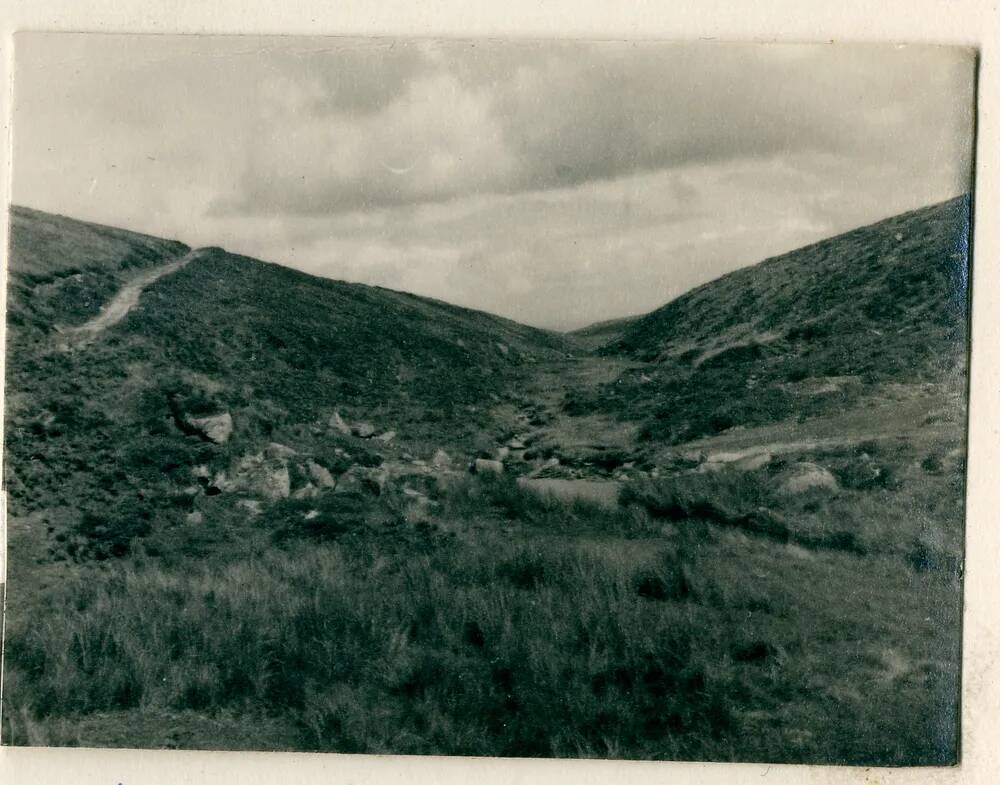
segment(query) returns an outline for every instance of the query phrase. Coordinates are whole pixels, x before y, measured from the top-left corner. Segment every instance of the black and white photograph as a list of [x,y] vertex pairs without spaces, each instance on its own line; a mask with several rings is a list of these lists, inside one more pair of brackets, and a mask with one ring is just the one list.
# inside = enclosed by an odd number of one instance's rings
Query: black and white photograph
[[977,49],[924,44],[24,33],[14,37],[3,444],[7,536],[0,744],[17,746],[783,763],[864,766],[953,766],[961,761],[962,638]]

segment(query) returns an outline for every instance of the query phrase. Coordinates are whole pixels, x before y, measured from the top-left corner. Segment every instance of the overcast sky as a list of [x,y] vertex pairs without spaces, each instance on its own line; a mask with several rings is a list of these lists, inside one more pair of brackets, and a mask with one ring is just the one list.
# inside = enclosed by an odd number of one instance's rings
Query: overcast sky
[[653,309],[688,289],[746,264],[899,212],[949,198],[969,189],[974,59],[968,50],[926,47],[689,44],[430,42],[342,39],[96,36],[21,34],[16,38],[13,191],[15,203],[202,245],[216,245],[319,275],[403,289],[560,330]]

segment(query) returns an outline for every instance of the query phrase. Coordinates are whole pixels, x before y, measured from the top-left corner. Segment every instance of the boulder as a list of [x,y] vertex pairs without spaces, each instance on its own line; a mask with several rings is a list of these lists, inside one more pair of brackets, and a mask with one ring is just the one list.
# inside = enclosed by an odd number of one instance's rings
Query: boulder
[[367,422],[360,422],[362,423],[357,423],[351,427],[351,431],[356,437],[368,439],[374,436],[376,432],[375,426]]
[[540,466],[536,468],[527,475],[530,478],[538,477],[546,472],[554,469],[560,465],[560,460],[556,457],[551,457]]
[[779,492],[788,495],[796,495],[814,489],[835,492],[839,489],[837,481],[833,474],[826,469],[814,463],[800,462],[790,466],[788,470],[780,476],[778,488]]
[[522,450],[526,449],[526,446],[522,439],[514,438],[507,442],[507,447],[511,450]]
[[506,446],[502,446],[497,449],[496,454],[497,460],[502,460],[506,458],[510,453],[510,448]]
[[255,516],[261,514],[262,510],[262,505],[261,501],[254,499],[241,499],[237,501],[237,507],[241,508],[247,511],[250,515]]
[[504,467],[501,461],[486,459],[477,457],[470,467],[470,471],[474,474],[485,474],[498,475],[503,473]]
[[393,441],[397,435],[394,430],[389,430],[375,437],[379,441],[387,444]]
[[319,488],[330,488],[335,487],[336,483],[335,479],[328,469],[313,461],[310,461],[307,466],[307,470],[313,484]]
[[201,512],[196,510],[191,512],[186,515],[185,519],[186,523],[196,525],[203,523],[204,517]]
[[434,454],[431,460],[431,465],[435,468],[439,469],[448,468],[452,466],[452,460],[449,454],[442,449],[438,449]]
[[197,431],[204,438],[216,444],[222,444],[228,441],[233,431],[233,421],[230,413],[226,412],[222,414],[205,417],[187,419],[188,424]]
[[344,435],[351,435],[351,428],[343,419],[339,413],[335,411],[329,419],[328,426],[334,430]]
[[264,451],[266,457],[274,460],[285,461],[291,457],[297,455],[297,451],[293,448],[279,443],[272,442],[267,445]]
[[291,491],[291,479],[286,458],[268,458],[264,452],[244,455],[228,473],[219,473],[209,487],[216,487],[222,492],[243,491],[266,497],[270,499],[287,498]]
[[267,466],[257,475],[256,490],[263,495],[269,498],[288,498],[291,490],[291,485],[289,471],[287,466],[276,467]]
[[367,493],[375,495],[380,495],[388,483],[388,474],[384,469],[353,466],[338,479],[334,490],[335,494],[352,493]]
[[308,483],[292,493],[291,497],[295,499],[315,498],[315,497],[319,496],[319,489],[311,483]]

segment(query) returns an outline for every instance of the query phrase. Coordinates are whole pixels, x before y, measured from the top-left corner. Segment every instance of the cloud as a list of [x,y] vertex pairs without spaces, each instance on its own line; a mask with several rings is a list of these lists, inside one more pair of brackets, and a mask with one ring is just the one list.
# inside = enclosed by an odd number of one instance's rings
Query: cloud
[[[558,44],[535,47],[456,43],[431,46],[381,64],[386,74],[369,64],[354,71],[316,57],[284,64],[280,83],[266,83],[258,100],[262,117],[250,145],[235,198],[221,198],[213,208],[219,213],[322,213],[450,199],[474,193],[512,193],[555,188],[692,164],[813,152],[873,158],[916,155],[948,165],[968,160],[956,146],[970,128],[968,83],[971,64],[969,53],[946,49],[826,46]],[[373,85],[373,100],[357,111],[361,85]]]

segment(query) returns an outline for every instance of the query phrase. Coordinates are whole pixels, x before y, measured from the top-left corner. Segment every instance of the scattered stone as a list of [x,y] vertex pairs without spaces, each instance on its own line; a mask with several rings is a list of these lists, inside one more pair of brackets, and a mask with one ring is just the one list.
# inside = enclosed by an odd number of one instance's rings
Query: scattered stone
[[546,472],[559,466],[561,461],[556,457],[551,457],[542,464],[527,475],[530,478],[536,477]]
[[307,470],[312,481],[318,488],[331,488],[336,486],[336,480],[328,469],[313,461],[310,461],[307,466]]
[[233,421],[230,413],[226,412],[222,414],[199,418],[188,418],[187,421],[190,426],[195,429],[206,439],[217,444],[222,444],[228,441],[233,431]]
[[840,488],[833,474],[826,469],[816,464],[807,462],[792,464],[779,481],[778,490],[782,493],[793,495],[799,494],[814,489],[836,492]]
[[486,459],[477,457],[470,467],[470,471],[474,474],[489,474],[498,475],[503,473],[504,467],[501,461]]
[[271,442],[266,446],[264,453],[266,457],[276,460],[286,460],[292,456],[297,455],[297,451],[291,447],[279,443]]
[[241,499],[237,501],[237,507],[244,509],[251,515],[254,516],[260,515],[262,511],[262,505],[261,501],[254,499]]
[[351,428],[343,419],[339,413],[335,411],[331,416],[328,422],[329,427],[344,435],[351,435]]
[[314,498],[320,495],[319,489],[311,483],[308,483],[291,494],[294,499]]
[[386,487],[389,477],[388,472],[381,468],[373,468],[353,466],[338,479],[334,490],[335,494],[352,493],[369,493],[375,495],[380,495]]
[[773,457],[770,453],[765,453],[760,454],[747,457],[736,461],[732,463],[732,467],[741,471],[749,472],[762,468],[770,463]]
[[370,423],[364,422],[355,424],[351,427],[351,431],[356,437],[368,439],[374,436],[376,432],[375,426]]

